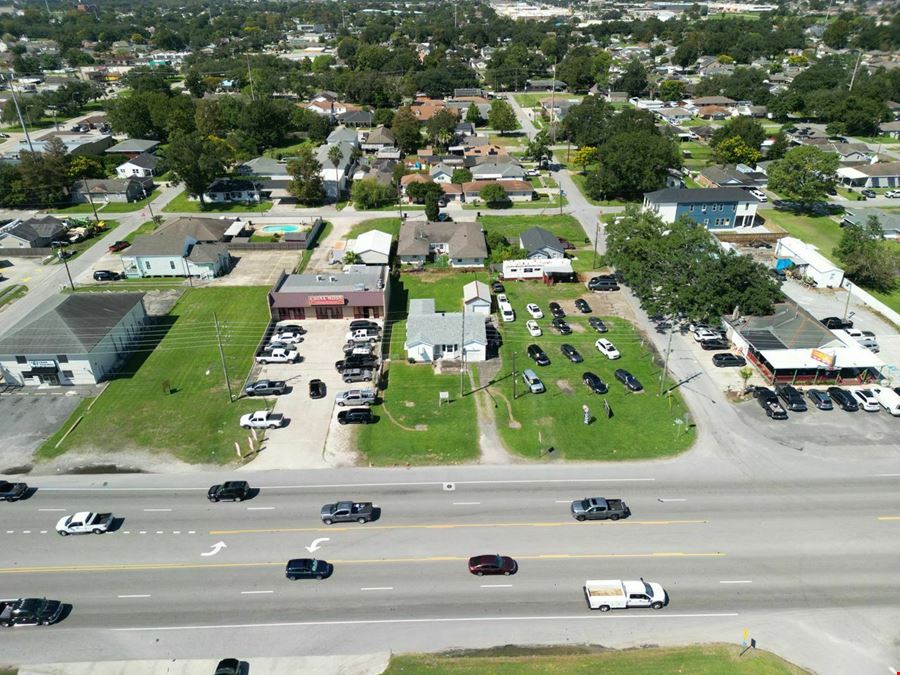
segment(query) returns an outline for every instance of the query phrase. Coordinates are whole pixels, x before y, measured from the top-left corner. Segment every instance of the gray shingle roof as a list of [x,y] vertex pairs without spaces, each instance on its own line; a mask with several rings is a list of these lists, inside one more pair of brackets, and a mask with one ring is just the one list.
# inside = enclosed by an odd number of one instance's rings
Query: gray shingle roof
[[40,238],[51,238],[61,235],[65,230],[64,223],[60,220],[51,216],[46,216],[39,218],[32,218],[21,222],[17,225],[8,230],[8,234],[15,236],[30,242]]
[[650,202],[659,204],[672,203],[701,203],[724,202],[758,202],[758,200],[742,188],[730,187],[720,188],[692,189],[688,188],[668,188],[648,193],[644,195]]
[[159,141],[142,139],[127,139],[116,144],[111,147],[106,149],[105,153],[121,153],[125,154],[130,153],[143,153],[151,151],[160,145]]
[[146,169],[155,169],[161,160],[157,156],[147,153],[143,153],[137,157],[122,163],[125,164],[131,164]]
[[483,318],[469,316],[464,319],[463,313],[459,312],[451,313],[425,313],[409,314],[407,321],[407,338],[405,344],[406,348],[420,344],[434,345],[439,344],[460,344],[460,338],[463,337],[463,344],[476,343],[486,345],[487,341],[485,322]]
[[84,354],[89,352],[144,298],[144,293],[85,293],[66,296],[58,296],[39,307],[34,318],[0,338],[0,354]]
[[398,256],[416,256],[427,255],[430,244],[448,244],[449,254],[451,258],[483,258],[487,256],[487,246],[480,226],[474,222],[438,222],[418,223],[407,221],[401,227],[397,252]]
[[557,237],[545,229],[538,227],[533,227],[520,233],[520,243],[522,248],[530,254],[539,250],[547,249],[564,252],[564,248]]

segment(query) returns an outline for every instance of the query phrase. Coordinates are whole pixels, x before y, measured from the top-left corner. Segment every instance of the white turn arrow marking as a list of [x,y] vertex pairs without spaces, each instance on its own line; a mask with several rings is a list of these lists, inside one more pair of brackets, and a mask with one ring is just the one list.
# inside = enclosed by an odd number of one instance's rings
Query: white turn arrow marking
[[213,545],[212,550],[208,552],[201,553],[201,556],[211,556],[215,555],[222,549],[228,547],[223,541],[219,541]]
[[318,538],[313,541],[311,545],[305,547],[308,552],[312,553],[319,549],[320,542],[325,542],[330,541],[330,538]]

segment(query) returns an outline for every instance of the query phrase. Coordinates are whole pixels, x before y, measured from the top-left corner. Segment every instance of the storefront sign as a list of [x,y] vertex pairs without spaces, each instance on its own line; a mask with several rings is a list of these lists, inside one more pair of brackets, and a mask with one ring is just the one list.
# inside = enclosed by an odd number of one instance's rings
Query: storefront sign
[[343,306],[345,303],[345,299],[343,295],[322,295],[318,296],[309,296],[309,306],[332,306],[336,305]]
[[29,361],[29,365],[33,368],[48,369],[57,370],[57,363],[53,360],[36,360],[32,361]]
[[835,362],[835,355],[823,351],[818,349],[812,349],[810,355],[811,358],[824,364],[833,369]]

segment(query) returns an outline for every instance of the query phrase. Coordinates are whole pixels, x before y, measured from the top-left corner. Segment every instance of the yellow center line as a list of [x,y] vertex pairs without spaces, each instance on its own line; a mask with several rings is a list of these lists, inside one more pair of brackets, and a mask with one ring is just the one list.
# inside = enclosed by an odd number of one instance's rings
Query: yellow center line
[[879,516],[876,520],[883,521],[900,521],[900,516]]
[[264,534],[269,533],[330,532],[384,530],[429,529],[497,528],[502,527],[566,527],[611,526],[668,525],[691,524],[708,524],[707,520],[668,520],[634,521],[621,520],[614,522],[610,521],[578,522],[574,520],[570,522],[466,523],[397,525],[365,525],[295,528],[273,528],[222,530],[209,530],[210,535]]
[[[164,570],[209,569],[271,567],[283,567],[287,561],[219,563],[122,563],[69,566],[43,566],[8,568],[0,568],[0,575],[11,574],[66,573],[85,572],[136,571]],[[652,552],[650,553],[596,553],[574,554],[547,554],[512,556],[518,560],[579,559],[650,558],[683,557],[688,558],[723,557],[727,554],[720,552]],[[468,561],[469,557],[462,556],[431,556],[412,558],[346,559],[329,560],[334,565],[367,565],[407,563]]]

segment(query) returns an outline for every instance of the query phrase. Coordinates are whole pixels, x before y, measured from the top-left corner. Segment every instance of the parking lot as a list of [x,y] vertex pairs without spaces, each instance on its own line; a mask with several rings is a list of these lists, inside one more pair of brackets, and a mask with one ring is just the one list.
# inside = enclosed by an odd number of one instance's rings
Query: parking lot
[[303,253],[301,250],[270,251],[234,251],[233,255],[236,260],[235,265],[229,273],[215,280],[212,285],[237,286],[272,286],[283,270],[290,273],[295,269]]
[[21,284],[31,287],[37,285],[45,275],[56,271],[55,267],[43,265],[41,257],[22,257],[4,256],[0,249],[0,274],[5,278],[0,284],[6,285]]
[[[345,385],[333,364],[344,357],[341,348],[351,319],[323,320],[308,319],[298,322],[307,331],[302,342],[297,347],[302,360],[295,364],[272,364],[259,367],[253,379],[285,380],[291,388],[288,393],[274,398],[275,403],[274,412],[283,414],[289,421],[285,427],[268,431],[264,451],[246,467],[253,470],[273,468],[319,468],[354,464],[354,456],[351,440],[355,427],[338,425],[336,418],[335,395],[341,390],[371,386],[364,383]],[[309,383],[310,379],[320,379],[326,384],[327,392],[324,398],[316,400],[309,398]],[[266,407],[261,399],[260,409]]]

